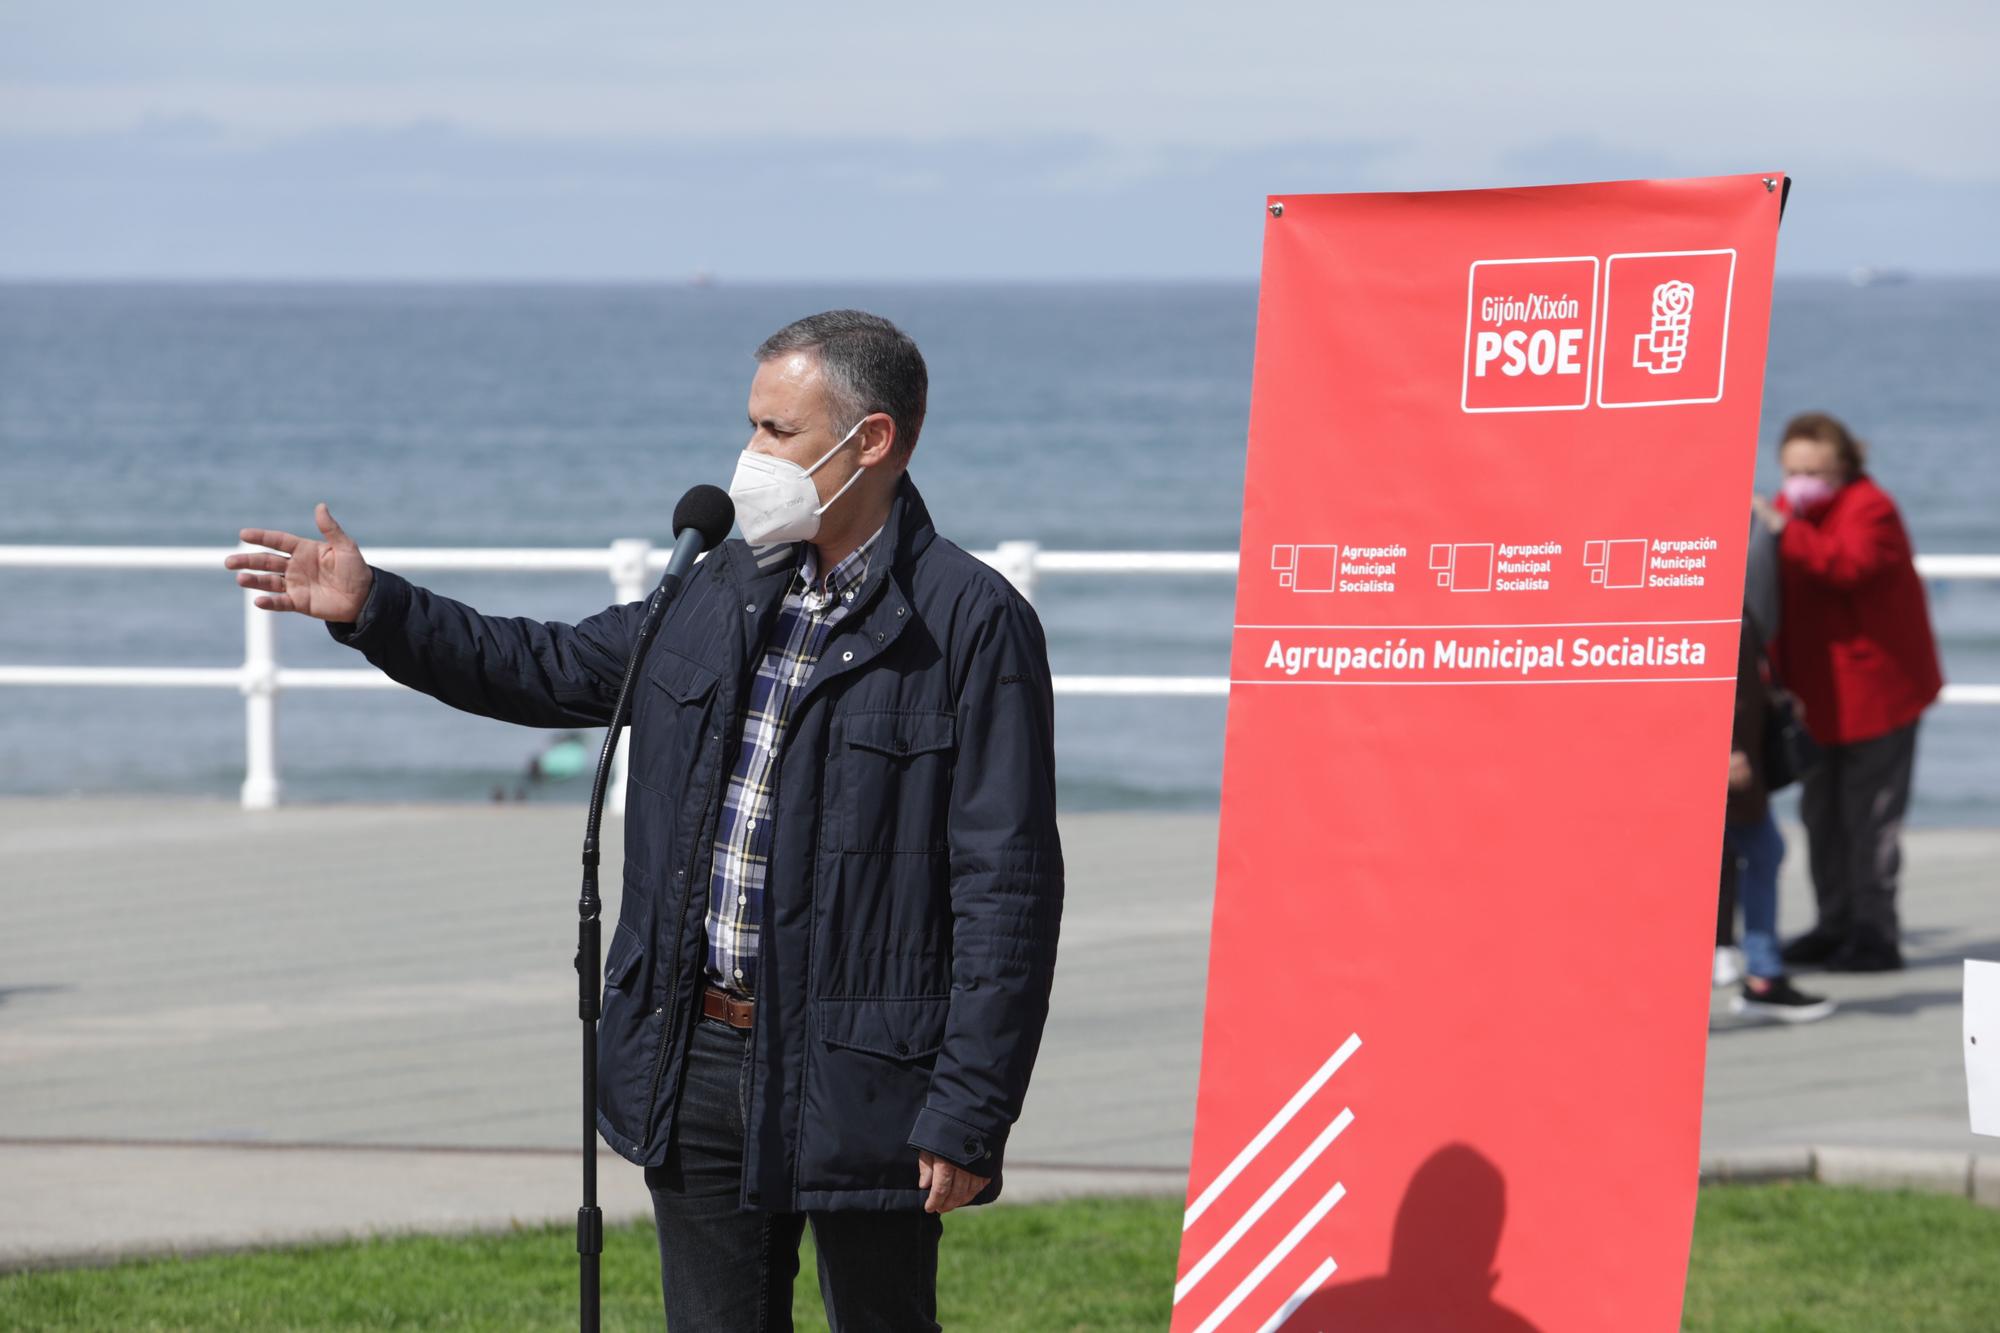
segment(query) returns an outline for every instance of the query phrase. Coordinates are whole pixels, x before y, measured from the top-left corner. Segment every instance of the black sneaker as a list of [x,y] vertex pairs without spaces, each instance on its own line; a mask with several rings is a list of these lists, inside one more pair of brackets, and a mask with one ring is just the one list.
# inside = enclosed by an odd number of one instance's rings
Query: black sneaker
[[1898,971],[1904,968],[1905,962],[1897,945],[1885,939],[1869,935],[1852,938],[1824,962],[1827,971],[1849,973],[1874,973]]
[[1802,1023],[1825,1019],[1837,1008],[1832,1000],[1807,994],[1794,988],[1787,976],[1767,979],[1747,978],[1736,997],[1732,999],[1730,1009],[1733,1014],[1791,1023]]
[[1812,966],[1825,963],[1844,947],[1846,940],[1844,936],[1831,933],[1817,927],[1784,945],[1781,951],[1782,960],[1787,964]]

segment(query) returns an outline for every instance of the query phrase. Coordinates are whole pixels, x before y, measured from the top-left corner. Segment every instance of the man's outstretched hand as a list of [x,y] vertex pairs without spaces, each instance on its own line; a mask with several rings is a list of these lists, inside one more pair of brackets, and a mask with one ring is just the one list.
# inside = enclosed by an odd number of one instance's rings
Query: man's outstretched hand
[[236,583],[264,594],[253,600],[258,609],[296,612],[326,621],[350,622],[358,618],[372,584],[372,573],[357,546],[333,518],[325,503],[315,508],[315,522],[324,540],[317,541],[274,530],[242,529],[240,541],[270,548],[272,552],[239,552],[225,556],[224,567],[240,571]]

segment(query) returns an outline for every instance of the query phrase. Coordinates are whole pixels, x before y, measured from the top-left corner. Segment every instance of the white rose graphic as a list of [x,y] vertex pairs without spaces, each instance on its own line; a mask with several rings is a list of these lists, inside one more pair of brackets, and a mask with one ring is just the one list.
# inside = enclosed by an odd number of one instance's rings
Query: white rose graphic
[[1680,371],[1685,361],[1695,291],[1692,284],[1675,278],[1659,284],[1654,288],[1650,331],[1635,336],[1634,366],[1655,374],[1670,374]]

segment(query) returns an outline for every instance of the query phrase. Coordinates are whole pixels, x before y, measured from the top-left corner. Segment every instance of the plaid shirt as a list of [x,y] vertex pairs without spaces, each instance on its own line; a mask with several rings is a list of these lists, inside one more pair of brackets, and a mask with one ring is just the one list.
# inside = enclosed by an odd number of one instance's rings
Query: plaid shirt
[[719,817],[713,850],[707,928],[709,981],[740,995],[753,995],[760,915],[773,832],[769,817],[777,760],[795,697],[808,680],[832,628],[846,616],[866,574],[879,530],[835,565],[818,588],[817,552],[809,543],[781,606],[751,686],[737,757]]

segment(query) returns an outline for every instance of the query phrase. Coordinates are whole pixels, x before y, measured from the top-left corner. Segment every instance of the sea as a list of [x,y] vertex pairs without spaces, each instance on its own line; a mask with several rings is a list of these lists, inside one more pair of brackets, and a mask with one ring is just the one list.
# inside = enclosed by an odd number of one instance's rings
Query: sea
[[[230,547],[244,525],[311,532],[313,503],[324,499],[360,546],[601,547],[622,536],[666,541],[673,502],[693,482],[726,483],[742,443],[751,347],[794,316],[833,306],[862,306],[893,318],[920,342],[932,371],[929,415],[912,470],[943,533],[973,550],[1024,539],[1058,550],[1233,550],[1237,539],[1257,295],[1250,284],[617,286],[0,284],[0,543]],[[1791,412],[1818,407],[1843,415],[1871,444],[1872,471],[1898,500],[1920,551],[2000,554],[2000,279],[1918,280],[1892,286],[1794,278],[1777,283],[1759,452],[1759,486],[1775,483],[1774,434]],[[528,785],[526,768],[553,736],[458,713],[407,692],[305,691],[281,696],[279,754],[286,801],[582,801],[587,780]],[[0,687],[0,793],[234,795],[243,777],[243,704],[230,689]],[[232,666],[243,656],[242,596],[220,563],[210,571],[0,570],[0,664]],[[1234,590],[1228,577],[1045,576],[1036,596],[1057,674],[1223,675]],[[1065,697],[1058,703],[1058,765],[1064,809],[1209,809],[1219,802],[1224,699]],[[1922,725],[1913,823],[2000,825],[2000,706],[1939,705]],[[489,613],[575,621],[614,600],[602,575],[438,573],[420,580]],[[1931,609],[1952,682],[2000,684],[2000,582],[1932,584]],[[279,660],[295,666],[361,666],[316,623],[285,615],[277,626]]]

